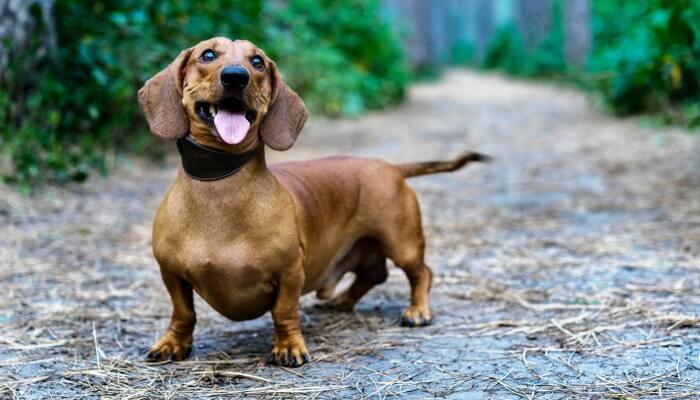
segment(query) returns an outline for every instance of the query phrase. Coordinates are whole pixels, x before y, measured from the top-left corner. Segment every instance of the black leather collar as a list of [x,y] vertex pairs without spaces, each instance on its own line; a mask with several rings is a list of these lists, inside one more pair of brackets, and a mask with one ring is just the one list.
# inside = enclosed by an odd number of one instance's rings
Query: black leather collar
[[236,173],[252,159],[257,149],[244,153],[236,154],[230,153],[209,147],[202,144],[193,139],[189,134],[176,141],[178,150],[181,156],[183,168],[187,175],[194,179],[204,181],[213,181],[223,179]]

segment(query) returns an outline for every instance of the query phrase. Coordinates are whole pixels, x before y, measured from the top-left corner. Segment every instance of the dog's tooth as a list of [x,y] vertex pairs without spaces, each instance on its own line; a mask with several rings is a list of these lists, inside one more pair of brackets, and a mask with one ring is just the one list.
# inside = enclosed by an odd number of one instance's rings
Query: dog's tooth
[[210,104],[210,108],[209,110],[211,115],[215,116],[217,112],[216,107],[214,104]]

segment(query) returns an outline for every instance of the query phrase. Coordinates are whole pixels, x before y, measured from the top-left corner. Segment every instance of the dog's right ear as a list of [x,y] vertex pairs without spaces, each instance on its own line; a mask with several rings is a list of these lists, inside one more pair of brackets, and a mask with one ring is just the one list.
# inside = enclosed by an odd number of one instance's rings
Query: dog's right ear
[[181,52],[178,56],[170,65],[147,81],[143,87],[138,91],[139,104],[145,116],[151,131],[158,136],[168,139],[175,139],[185,136],[189,129],[189,120],[186,112],[182,104],[182,89],[185,66],[192,52],[192,47]]

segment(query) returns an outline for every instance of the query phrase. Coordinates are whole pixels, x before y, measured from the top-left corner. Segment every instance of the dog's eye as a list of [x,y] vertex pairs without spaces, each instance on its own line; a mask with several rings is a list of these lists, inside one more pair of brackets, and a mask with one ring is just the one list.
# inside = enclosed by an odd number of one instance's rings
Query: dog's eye
[[264,63],[262,57],[261,57],[257,55],[251,58],[251,65],[256,69],[260,71],[264,70]]
[[210,62],[216,59],[217,55],[215,51],[210,49],[207,49],[201,54],[200,59],[204,62]]

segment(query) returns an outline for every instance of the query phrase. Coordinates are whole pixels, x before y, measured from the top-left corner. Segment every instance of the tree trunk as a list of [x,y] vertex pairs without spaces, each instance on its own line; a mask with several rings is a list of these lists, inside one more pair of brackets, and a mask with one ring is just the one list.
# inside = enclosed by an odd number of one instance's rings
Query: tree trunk
[[565,0],[563,4],[564,27],[565,33],[565,49],[567,62],[572,65],[579,66],[584,66],[591,47],[591,11],[590,0]]
[[495,25],[494,12],[494,0],[477,0],[474,18],[475,30],[475,55],[477,63],[481,63],[482,62],[488,46],[494,32]]
[[[53,55],[56,50],[56,36],[51,13],[54,0],[0,0],[0,81],[3,80],[5,70],[8,64],[10,55],[15,53],[20,54],[26,48],[38,22],[43,25],[43,34],[42,45],[38,50],[38,54],[34,54],[32,58],[37,59],[46,54]],[[35,21],[31,13],[31,7],[38,6],[41,12],[42,21]]]
[[423,0],[424,2],[430,4],[429,9],[431,22],[429,39],[430,39],[429,47],[431,55],[431,63],[439,65],[450,62],[450,49],[452,42],[450,35],[449,24],[449,2],[445,0],[437,2],[432,2]]
[[516,0],[516,18],[518,27],[523,39],[523,43],[527,49],[532,50],[536,49],[548,35],[551,29],[552,21],[552,9],[551,0]]
[[424,0],[388,0],[387,5],[390,9],[394,19],[394,23],[398,25],[404,35],[404,43],[409,64],[415,68],[425,67],[431,63],[430,40],[430,21],[431,23],[430,3]]

